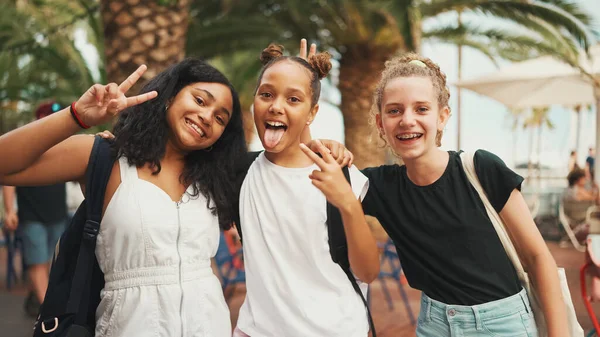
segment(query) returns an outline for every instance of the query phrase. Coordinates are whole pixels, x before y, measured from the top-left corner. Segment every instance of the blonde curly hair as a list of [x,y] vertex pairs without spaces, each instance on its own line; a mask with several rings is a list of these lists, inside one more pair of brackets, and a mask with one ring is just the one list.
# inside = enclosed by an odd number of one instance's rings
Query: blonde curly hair
[[[382,73],[381,79],[376,88],[374,93],[372,106],[370,111],[371,117],[371,121],[374,125],[375,117],[381,113],[381,104],[383,92],[390,80],[401,77],[426,77],[430,78],[437,93],[438,104],[440,108],[449,107],[450,92],[447,86],[445,73],[442,72],[439,66],[430,59],[421,56],[415,53],[407,53],[403,55],[392,59],[385,63],[385,68]],[[441,147],[441,140],[443,131],[439,131],[436,135],[436,145]],[[379,129],[379,137],[387,144],[387,142]]]

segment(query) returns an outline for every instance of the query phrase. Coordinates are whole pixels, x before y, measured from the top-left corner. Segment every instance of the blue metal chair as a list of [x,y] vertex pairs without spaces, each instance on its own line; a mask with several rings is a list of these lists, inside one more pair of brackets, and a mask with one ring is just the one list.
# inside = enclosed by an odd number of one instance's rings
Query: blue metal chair
[[[412,325],[416,325],[416,320],[407,295],[403,285],[401,281],[402,269],[399,258],[392,240],[390,238],[383,246],[383,253],[380,264],[380,272],[378,276],[385,297],[390,311],[394,310],[394,305],[385,280],[387,278],[392,278],[398,286],[406,310]],[[370,296],[368,296],[369,303],[370,305]]]
[[[245,271],[242,266],[237,266],[236,259],[243,259],[243,251],[241,248],[232,253],[225,237],[225,233],[221,232],[219,246],[214,259],[216,264],[219,276],[221,280],[222,286],[227,301],[235,291],[236,284],[245,283]],[[227,291],[229,286],[232,286],[231,291]]]

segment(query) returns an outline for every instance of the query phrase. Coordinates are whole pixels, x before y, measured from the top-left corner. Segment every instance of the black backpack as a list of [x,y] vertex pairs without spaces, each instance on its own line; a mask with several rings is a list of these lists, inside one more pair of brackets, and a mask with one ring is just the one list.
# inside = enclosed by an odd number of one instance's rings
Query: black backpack
[[105,191],[115,159],[108,141],[96,135],[86,174],[86,197],[77,210],[69,225],[61,237],[57,245],[49,277],[48,288],[37,320],[34,327],[34,337],[94,337],[96,309],[100,302],[100,292],[104,285],[104,276],[99,267],[95,254],[96,239],[99,231]]
[[[361,291],[356,279],[352,273],[350,268],[350,264],[348,254],[348,249],[344,227],[341,215],[338,209],[327,201],[327,219],[328,241],[332,260],[339,265],[347,276],[355,291],[359,295],[363,302],[367,311],[369,325],[372,333],[372,337],[376,337],[376,332],[368,304],[366,299]],[[238,170],[238,177],[242,182],[249,167],[261,152],[251,152],[246,163],[244,172]],[[342,170],[347,181],[351,184],[350,174],[347,166],[343,166]],[[242,230],[239,219],[235,224],[241,240],[242,240]]]

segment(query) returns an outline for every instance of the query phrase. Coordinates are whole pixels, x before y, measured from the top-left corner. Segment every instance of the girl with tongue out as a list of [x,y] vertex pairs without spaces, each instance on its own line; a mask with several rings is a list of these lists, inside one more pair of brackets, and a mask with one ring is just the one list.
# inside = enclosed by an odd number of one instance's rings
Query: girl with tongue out
[[[374,101],[371,111],[382,139],[403,161],[404,165],[389,165],[366,169],[362,171],[369,179],[369,190],[363,202],[364,212],[378,219],[395,245],[407,279],[411,286],[422,291],[421,309],[416,332],[418,337],[471,336],[538,336],[527,295],[487,213],[481,198],[470,182],[463,168],[460,152],[440,150],[442,132],[450,116],[449,97],[445,74],[429,59],[411,53],[387,62],[380,81],[374,93]],[[490,152],[479,150],[474,153],[474,168],[488,199],[505,224],[524,267],[538,292],[550,336],[568,336],[565,307],[562,299],[556,264],[549,252],[529,212],[520,190],[523,179],[507,167],[502,160]],[[347,190],[349,185],[342,181],[337,188]]]
[[[341,169],[323,145],[316,140],[322,159],[300,142],[309,142],[308,129],[319,108],[320,80],[326,76],[331,67],[328,53],[320,53],[307,58],[282,56],[283,47],[271,45],[262,52],[261,59],[265,65],[260,75],[254,101],[254,114],[256,129],[265,149],[251,165],[242,186],[240,196],[240,213],[243,236],[247,291],[246,298],[240,310],[235,336],[276,336],[299,337],[312,336],[367,337],[369,328],[366,308],[342,269],[331,258],[328,243],[326,205],[328,201],[340,210],[347,240],[350,264],[364,295],[367,284],[377,277],[379,270],[378,250],[365,219],[360,202],[368,188],[368,180],[354,167],[349,168],[352,187],[347,184]],[[342,183],[348,188],[338,191],[334,186]],[[312,184],[309,175],[320,181]]]

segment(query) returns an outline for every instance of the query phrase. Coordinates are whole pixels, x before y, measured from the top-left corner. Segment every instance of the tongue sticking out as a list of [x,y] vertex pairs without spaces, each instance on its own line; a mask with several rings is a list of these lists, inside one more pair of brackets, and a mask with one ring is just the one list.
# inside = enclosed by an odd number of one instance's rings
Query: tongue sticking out
[[264,136],[265,146],[269,148],[273,148],[278,145],[285,132],[285,128],[266,128]]

